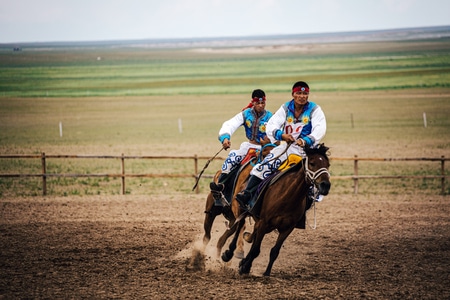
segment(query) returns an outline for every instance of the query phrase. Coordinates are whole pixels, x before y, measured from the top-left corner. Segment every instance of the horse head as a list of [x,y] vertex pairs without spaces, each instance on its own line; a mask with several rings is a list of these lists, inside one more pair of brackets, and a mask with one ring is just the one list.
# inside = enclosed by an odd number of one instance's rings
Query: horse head
[[306,158],[305,167],[305,174],[307,179],[310,183],[315,185],[318,189],[321,195],[328,195],[331,185],[330,180],[330,175],[328,170],[330,165],[327,153],[329,149],[328,147],[324,146],[324,144],[319,144],[318,147],[314,148],[305,147]]

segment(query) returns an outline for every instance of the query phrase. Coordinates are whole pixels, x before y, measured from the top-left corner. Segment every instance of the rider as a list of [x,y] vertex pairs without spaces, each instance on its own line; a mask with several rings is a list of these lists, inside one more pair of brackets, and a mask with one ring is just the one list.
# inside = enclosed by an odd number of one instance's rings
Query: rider
[[248,209],[248,203],[257,187],[263,179],[268,177],[287,159],[290,154],[296,154],[304,157],[305,155],[302,147],[308,146],[311,147],[317,146],[325,135],[326,131],[326,121],[325,116],[320,106],[313,102],[308,102],[309,92],[309,87],[307,83],[300,81],[294,84],[292,88],[292,95],[293,99],[283,104],[270,120],[267,124],[267,135],[273,143],[280,141],[285,141],[288,143],[282,143],[278,146],[272,149],[262,162],[255,165],[251,171],[249,180],[245,189],[236,196],[236,198],[242,208]]
[[209,184],[212,191],[223,191],[225,183],[230,172],[237,166],[238,166],[245,157],[250,149],[260,149],[263,141],[269,142],[266,133],[266,125],[272,114],[270,111],[265,110],[266,100],[266,96],[264,91],[260,89],[257,89],[252,92],[251,101],[243,110],[230,119],[224,122],[220,130],[218,139],[222,143],[223,149],[227,150],[231,145],[230,139],[233,134],[240,126],[244,126],[246,135],[248,142],[243,142],[238,150],[232,150],[223,163],[220,178],[219,176],[217,185],[214,181]]

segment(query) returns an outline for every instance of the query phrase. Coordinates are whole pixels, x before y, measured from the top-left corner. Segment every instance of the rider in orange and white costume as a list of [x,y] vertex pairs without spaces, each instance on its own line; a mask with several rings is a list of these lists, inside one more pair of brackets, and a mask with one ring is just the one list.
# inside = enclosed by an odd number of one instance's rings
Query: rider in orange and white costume
[[267,135],[273,143],[281,141],[286,141],[270,151],[262,162],[255,165],[251,172],[251,176],[247,185],[246,189],[239,193],[236,197],[241,206],[245,208],[257,187],[262,180],[270,176],[287,158],[291,154],[296,154],[304,157],[305,154],[302,147],[307,146],[313,147],[318,145],[325,135],[326,131],[326,118],[320,106],[313,102],[308,102],[309,94],[309,87],[307,83],[300,81],[295,83],[292,89],[292,100],[284,103],[268,122],[266,127]]

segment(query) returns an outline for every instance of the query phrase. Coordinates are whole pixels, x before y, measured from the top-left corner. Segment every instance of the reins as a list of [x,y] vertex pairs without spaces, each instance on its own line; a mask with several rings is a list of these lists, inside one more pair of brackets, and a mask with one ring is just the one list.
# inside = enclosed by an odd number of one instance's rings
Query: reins
[[[287,144],[287,145],[284,151],[277,156],[270,159],[262,163],[262,164],[266,164],[277,159],[287,152],[288,148],[294,143],[292,142],[288,143]],[[278,145],[273,144],[269,144],[269,145],[277,147],[276,146]]]
[[257,162],[255,163],[251,163],[252,165],[253,166],[257,164],[258,163],[262,162],[264,158],[263,157],[263,151],[266,147],[273,146],[271,147],[276,147],[277,145],[272,143],[268,143],[268,144],[263,145],[259,151],[259,153],[257,158]]

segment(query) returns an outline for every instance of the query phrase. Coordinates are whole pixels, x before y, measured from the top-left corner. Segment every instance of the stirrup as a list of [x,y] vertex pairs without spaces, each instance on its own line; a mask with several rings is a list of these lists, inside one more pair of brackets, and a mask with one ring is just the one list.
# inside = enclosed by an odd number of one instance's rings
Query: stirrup
[[225,186],[224,185],[223,183],[218,183],[216,184],[215,182],[211,182],[210,185],[211,192],[212,191],[221,192],[223,191]]
[[213,191],[211,192],[214,200],[214,205],[217,206],[221,206],[225,207],[230,206],[230,203],[227,201],[222,192],[219,192]]

